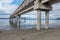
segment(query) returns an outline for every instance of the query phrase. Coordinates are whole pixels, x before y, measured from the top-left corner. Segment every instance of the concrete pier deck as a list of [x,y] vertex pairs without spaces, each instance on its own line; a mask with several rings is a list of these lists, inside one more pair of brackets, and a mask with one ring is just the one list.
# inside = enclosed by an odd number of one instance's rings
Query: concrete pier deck
[[4,30],[0,31],[0,40],[60,40],[60,29],[50,29],[48,30],[43,30],[39,31],[33,30],[19,30],[7,31]]

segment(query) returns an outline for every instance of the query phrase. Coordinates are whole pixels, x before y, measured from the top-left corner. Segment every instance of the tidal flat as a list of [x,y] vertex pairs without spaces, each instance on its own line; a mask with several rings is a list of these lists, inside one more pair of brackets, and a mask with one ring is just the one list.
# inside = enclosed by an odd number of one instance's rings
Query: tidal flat
[[9,30],[11,31],[1,30],[0,33],[0,40],[60,40],[60,29],[56,28],[58,29],[53,29],[43,30],[37,31],[36,29],[28,30]]

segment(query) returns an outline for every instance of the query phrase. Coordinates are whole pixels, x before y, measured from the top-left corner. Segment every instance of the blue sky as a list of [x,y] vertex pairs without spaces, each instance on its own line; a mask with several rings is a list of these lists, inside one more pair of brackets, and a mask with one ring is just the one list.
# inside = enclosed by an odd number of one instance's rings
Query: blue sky
[[[16,9],[22,3],[23,0],[0,0],[0,18],[9,18],[9,15],[4,15],[4,14],[12,14]],[[50,18],[54,19],[54,18],[57,18],[60,17],[60,2],[52,5],[53,8],[52,11],[51,10],[49,14],[51,14],[49,15],[50,16]],[[38,15],[36,14],[37,13],[37,11],[32,11],[32,12],[29,12],[23,15],[22,15],[22,17],[33,17],[34,18],[35,17],[36,18],[36,15]],[[44,17],[45,15],[44,15],[44,12],[42,12],[42,18],[46,18]],[[26,15],[26,14],[28,14]],[[4,15],[4,16],[3,15]]]
[[13,4],[20,5],[23,1],[24,0],[16,0],[11,3]]

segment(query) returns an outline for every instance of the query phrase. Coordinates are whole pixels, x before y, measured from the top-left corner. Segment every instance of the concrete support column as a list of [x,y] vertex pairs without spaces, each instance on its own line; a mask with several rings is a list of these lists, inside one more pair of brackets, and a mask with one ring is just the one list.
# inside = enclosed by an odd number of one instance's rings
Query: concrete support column
[[40,30],[41,24],[41,10],[37,10],[37,25],[36,29],[39,30]]
[[9,18],[10,27],[12,27],[12,18]]
[[19,16],[17,16],[16,18],[17,24],[18,29],[19,27],[18,28],[18,23],[19,19],[18,21]]
[[20,16],[17,16],[17,26],[20,30]]
[[16,18],[16,22],[17,26],[16,26],[19,30],[20,28],[20,16],[19,14]]
[[16,27],[16,18],[15,16],[13,21],[14,21],[13,25],[14,23],[14,27]]
[[19,15],[19,28],[20,26],[21,15]]
[[15,19],[15,27],[17,27],[17,16]]
[[14,21],[12,17],[12,26],[14,27],[13,21]]
[[45,29],[48,29],[49,25],[49,11],[46,11],[45,18]]
[[14,22],[13,21],[14,21],[12,17],[12,26],[14,27]]

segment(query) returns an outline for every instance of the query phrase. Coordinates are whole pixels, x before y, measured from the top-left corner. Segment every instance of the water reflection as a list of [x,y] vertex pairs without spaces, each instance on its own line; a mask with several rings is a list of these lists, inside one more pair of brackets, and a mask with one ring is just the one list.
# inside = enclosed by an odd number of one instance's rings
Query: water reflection
[[[9,19],[0,19],[0,30],[4,29],[3,30],[14,30],[14,29],[17,29],[17,27],[16,27],[16,22],[15,21],[9,21]],[[36,20],[25,20],[25,21],[23,20],[22,19],[20,20],[21,23],[20,23],[20,29],[31,29],[31,28],[36,28],[36,25],[37,23],[36,23],[37,21]],[[49,26],[50,28],[60,28],[60,20],[49,20]],[[45,27],[45,20],[41,20],[42,22],[41,24],[42,24],[41,28],[44,28]],[[12,20],[11,18],[10,20]],[[18,27],[19,25],[17,25]],[[18,23],[17,23],[18,24]],[[15,25],[15,26],[14,25]]]

